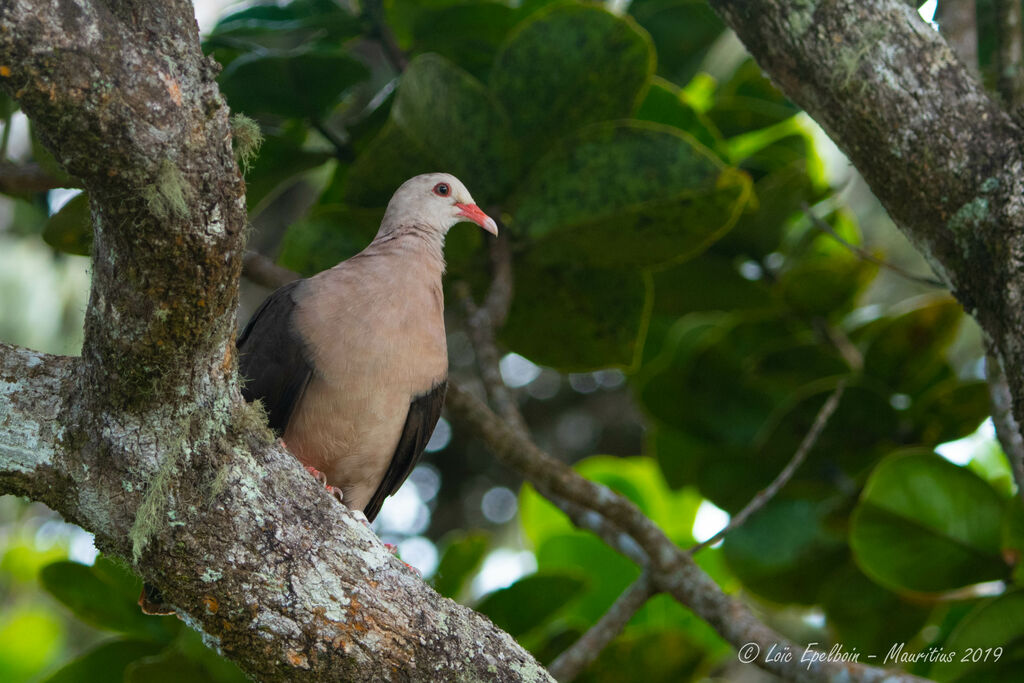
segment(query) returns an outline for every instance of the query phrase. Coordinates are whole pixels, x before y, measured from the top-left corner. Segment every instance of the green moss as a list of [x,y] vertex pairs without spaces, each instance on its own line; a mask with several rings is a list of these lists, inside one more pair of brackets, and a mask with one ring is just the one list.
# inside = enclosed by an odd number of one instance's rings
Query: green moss
[[153,478],[137,511],[135,520],[129,534],[129,538],[132,544],[133,561],[137,563],[153,535],[160,529],[166,526],[165,518],[169,510],[172,494],[171,485],[177,477],[179,460],[184,448],[184,437],[164,457],[156,474]]
[[979,197],[962,206],[948,222],[948,227],[955,232],[961,233],[975,230],[983,223],[987,221],[990,216],[988,199],[984,197]]
[[142,195],[153,215],[160,219],[166,220],[187,215],[188,207],[185,196],[186,183],[180,171],[171,161],[165,159],[161,163],[154,181],[143,188]]
[[259,124],[252,119],[242,114],[234,114],[230,120],[233,137],[232,143],[235,157],[244,174],[248,173],[251,164],[257,156],[263,142],[263,136]]
[[788,18],[788,25],[793,35],[798,37],[803,35],[813,22],[813,17],[817,4],[816,0],[797,0],[791,3],[792,8]]

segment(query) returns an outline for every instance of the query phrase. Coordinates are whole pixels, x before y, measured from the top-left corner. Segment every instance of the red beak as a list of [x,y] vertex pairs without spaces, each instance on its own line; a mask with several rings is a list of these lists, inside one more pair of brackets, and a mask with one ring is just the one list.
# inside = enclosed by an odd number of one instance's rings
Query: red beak
[[475,204],[464,204],[456,202],[455,204],[460,210],[458,215],[477,224],[488,232],[496,236],[498,235],[498,230],[496,222],[486,214]]

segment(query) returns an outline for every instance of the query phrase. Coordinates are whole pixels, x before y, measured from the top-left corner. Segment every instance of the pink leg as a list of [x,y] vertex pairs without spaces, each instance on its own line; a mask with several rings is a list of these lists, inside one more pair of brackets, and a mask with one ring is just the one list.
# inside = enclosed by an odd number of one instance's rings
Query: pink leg
[[324,473],[310,466],[305,466],[305,469],[318,481],[325,487],[330,494],[336,498],[339,502],[343,502],[343,494],[341,490],[328,484],[326,476]]

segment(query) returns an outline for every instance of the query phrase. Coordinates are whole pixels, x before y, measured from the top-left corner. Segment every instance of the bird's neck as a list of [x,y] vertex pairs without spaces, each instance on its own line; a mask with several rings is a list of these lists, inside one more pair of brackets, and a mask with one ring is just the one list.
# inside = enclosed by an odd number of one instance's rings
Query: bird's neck
[[365,251],[368,254],[389,254],[411,259],[433,271],[440,277],[446,268],[443,254],[444,234],[432,228],[415,223],[406,223],[386,230],[382,227],[380,231]]

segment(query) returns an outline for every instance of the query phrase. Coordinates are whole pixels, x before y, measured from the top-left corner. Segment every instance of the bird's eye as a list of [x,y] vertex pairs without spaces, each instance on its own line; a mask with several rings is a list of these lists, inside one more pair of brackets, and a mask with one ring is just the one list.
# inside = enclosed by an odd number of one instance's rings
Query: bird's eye
[[446,183],[439,183],[433,188],[433,192],[438,195],[444,197],[448,196],[450,193],[450,186]]

